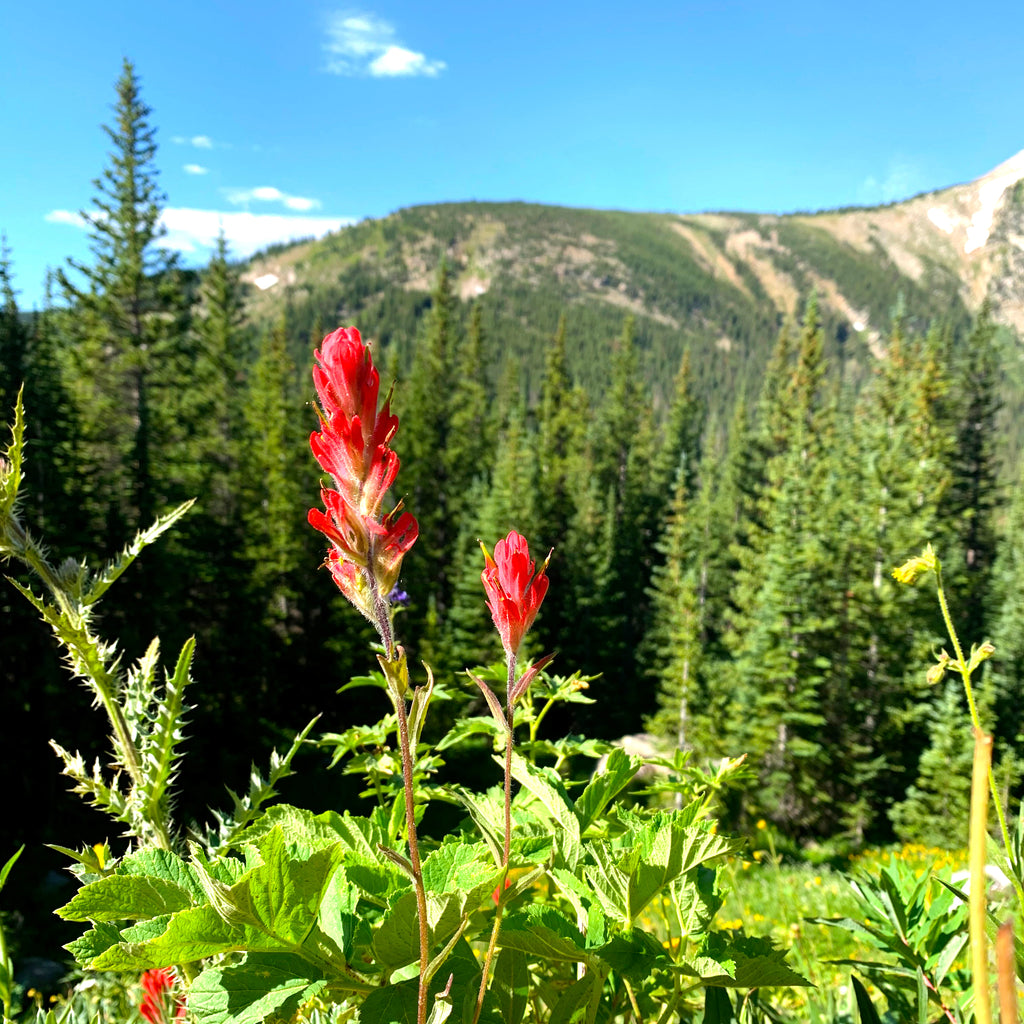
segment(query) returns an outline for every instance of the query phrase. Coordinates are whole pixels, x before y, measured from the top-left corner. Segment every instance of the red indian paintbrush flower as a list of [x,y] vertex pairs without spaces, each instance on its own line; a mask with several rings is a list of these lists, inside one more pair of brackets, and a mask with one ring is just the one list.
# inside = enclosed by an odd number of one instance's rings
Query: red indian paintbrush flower
[[143,973],[140,980],[145,994],[140,1005],[140,1015],[151,1024],[169,1024],[173,1020],[183,1020],[185,1016],[185,1007],[181,1000],[173,994],[174,975],[168,968],[150,969]]
[[525,538],[513,530],[495,545],[493,559],[481,543],[485,559],[485,567],[481,575],[493,621],[500,635],[504,649],[508,655],[515,656],[525,634],[532,624],[547,592],[549,581],[545,574],[551,552],[535,575],[535,562],[530,560],[528,544]]
[[312,433],[309,445],[323,470],[331,475],[335,489],[322,488],[321,494],[327,512],[315,508],[308,512],[309,522],[333,543],[326,562],[339,589],[368,619],[381,627],[381,610],[398,579],[402,558],[418,537],[418,525],[411,513],[400,513],[401,503],[384,516],[380,507],[399,470],[399,456],[389,447],[399,421],[390,411],[390,393],[378,411],[379,374],[356,328],[340,328],[324,338],[321,349],[314,352],[319,365],[312,370],[320,405],[321,431]]

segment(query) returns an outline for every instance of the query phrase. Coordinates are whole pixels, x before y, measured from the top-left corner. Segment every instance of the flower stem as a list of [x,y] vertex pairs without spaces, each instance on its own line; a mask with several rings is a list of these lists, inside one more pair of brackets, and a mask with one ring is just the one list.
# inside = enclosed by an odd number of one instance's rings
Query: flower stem
[[497,891],[498,895],[497,905],[490,938],[485,956],[472,1024],[477,1024],[481,1014],[502,919],[510,859],[511,817],[512,755],[514,743],[514,709],[511,697],[515,683],[516,663],[516,653],[510,651],[507,656],[506,716],[504,799],[505,831],[504,836],[502,872]]
[[427,984],[426,973],[429,963],[429,935],[425,889],[423,880],[415,818],[412,760],[410,748],[408,722],[404,698],[395,694],[393,701],[399,726],[399,738],[401,753],[405,801],[407,839],[417,904],[420,955],[417,1012],[417,1024],[425,1024],[427,1015]]
[[[984,733],[973,692],[970,669],[964,656],[957,632],[953,624],[942,582],[941,565],[936,561],[935,572],[938,598],[945,625],[952,644],[965,689],[972,722],[976,733]],[[1003,844],[1009,862],[1013,864],[1011,841],[993,770],[990,756],[987,773],[989,786],[994,804]],[[1010,875],[1020,910],[1024,913],[1024,890],[1015,872],[1011,870]]]

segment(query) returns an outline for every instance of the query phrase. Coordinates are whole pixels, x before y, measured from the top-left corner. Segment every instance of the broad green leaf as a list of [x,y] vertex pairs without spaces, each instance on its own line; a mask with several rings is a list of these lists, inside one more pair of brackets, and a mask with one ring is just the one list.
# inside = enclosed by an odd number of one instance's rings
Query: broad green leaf
[[85,965],[107,949],[121,941],[121,934],[118,928],[110,923],[100,923],[64,947],[70,951],[80,965]]
[[165,932],[169,924],[170,916],[166,915],[159,917],[145,920],[121,931],[121,941],[133,943],[145,942],[158,937]]
[[671,967],[673,963],[665,948],[656,938],[640,929],[631,929],[613,937],[607,944],[591,951],[618,973],[637,983],[641,983],[657,969]]
[[91,969],[139,972],[153,968],[191,962],[222,953],[248,950],[284,950],[280,944],[253,926],[228,924],[211,905],[205,905],[173,915],[163,935],[142,943],[121,943],[104,951],[89,965]]
[[621,865],[629,876],[628,895],[628,916],[632,922],[657,895],[676,879],[700,865],[719,856],[742,849],[743,841],[737,838],[717,835],[698,827],[682,828],[670,821],[653,830],[642,830],[637,837],[639,841]]
[[[389,972],[418,960],[420,955],[418,918],[416,896],[414,892],[407,892],[398,897],[374,934],[372,946],[375,958]],[[438,895],[427,893],[427,912],[430,948],[443,945],[455,934],[461,922],[464,899],[456,894]]]
[[330,811],[315,816],[311,811],[285,804],[276,804],[267,809],[258,821],[249,826],[234,839],[234,845],[258,844],[275,829],[280,829],[287,844],[304,846],[312,850],[328,847],[347,836],[340,826],[343,818],[335,812]]
[[354,938],[358,922],[356,911],[358,902],[358,891],[346,882],[343,868],[339,868],[332,879],[327,892],[320,906],[318,922],[320,927],[337,945],[347,961],[351,958]]
[[176,884],[157,877],[115,874],[100,879],[81,888],[68,904],[58,910],[57,914],[66,920],[81,921],[91,920],[97,922],[127,920],[143,920],[187,909],[193,905],[189,892]]
[[723,967],[721,974],[702,974],[704,984],[727,987],[749,988],[785,986],[808,986],[812,984],[792,970],[784,961],[788,950],[776,948],[769,938],[712,932],[707,935],[699,953],[701,957],[717,963]]
[[606,842],[590,842],[587,849],[594,863],[586,865],[584,872],[594,894],[607,914],[629,924],[628,905],[629,878],[620,868],[616,862],[616,854]]
[[557,836],[559,849],[565,856],[570,865],[577,863],[581,854],[580,837],[580,823],[573,805],[560,778],[553,770],[534,766],[513,752],[512,759],[512,773],[516,780],[545,807],[559,827]]
[[585,832],[590,825],[595,822],[608,804],[617,795],[629,784],[641,766],[642,759],[629,757],[622,749],[617,747],[609,755],[605,769],[593,778],[576,801],[575,808],[579,820],[581,832]]
[[148,849],[123,858],[117,866],[115,874],[159,878],[174,884],[189,894],[194,906],[204,902],[206,898],[195,869],[176,854],[160,849]]
[[187,1006],[199,1024],[260,1024],[273,1014],[288,1018],[292,1016],[301,1004],[313,997],[325,987],[326,981],[315,972],[307,962],[292,954],[249,954],[241,964],[204,970],[191,986],[188,993]]
[[330,880],[343,855],[341,843],[322,849],[303,859],[296,859],[288,852],[282,830],[276,828],[265,839],[259,848],[265,863],[248,874],[230,890],[230,899],[247,919],[285,945],[300,945],[315,923]]
[[379,988],[369,994],[361,1005],[359,1016],[360,1024],[417,1024],[418,979],[411,979]]
[[537,904],[531,904],[522,910],[511,913],[506,916],[499,935],[499,946],[503,949],[517,950],[525,954],[532,960],[550,960],[568,962],[580,962],[585,961],[584,938],[572,921],[553,908]]
[[526,955],[518,949],[503,948],[496,959],[490,991],[505,1024],[521,1024],[527,1007],[530,989],[529,975]]
[[565,990],[555,1005],[549,1019],[549,1024],[567,1024],[586,1004],[591,997],[595,986],[599,981],[594,972],[588,970],[584,975]]
[[457,839],[445,843],[427,857],[422,866],[423,882],[429,892],[439,893],[458,892],[463,893],[471,900],[476,893],[485,893],[494,887],[501,872],[491,861],[486,845],[482,842],[470,844]]

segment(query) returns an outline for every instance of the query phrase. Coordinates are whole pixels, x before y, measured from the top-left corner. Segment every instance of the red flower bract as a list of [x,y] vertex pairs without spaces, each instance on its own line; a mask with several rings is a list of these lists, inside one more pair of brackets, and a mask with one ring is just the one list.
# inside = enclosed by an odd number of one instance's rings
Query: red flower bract
[[481,576],[488,600],[488,606],[506,653],[513,656],[517,653],[523,637],[532,624],[547,592],[549,582],[545,573],[551,553],[535,575],[535,564],[530,558],[527,540],[515,531],[510,531],[506,538],[496,542],[493,559],[484,547],[485,567]]
[[185,1005],[172,995],[175,980],[172,972],[165,968],[147,970],[143,973],[140,980],[145,994],[140,1005],[140,1015],[151,1024],[168,1024],[172,1019],[170,1011],[174,1011],[173,1020],[185,1019]]
[[400,504],[384,516],[380,507],[399,470],[399,456],[389,447],[399,422],[390,410],[390,393],[378,411],[379,374],[356,328],[340,328],[324,338],[321,349],[317,350],[313,377],[320,403],[321,431],[312,433],[309,445],[323,470],[330,474],[335,489],[323,488],[321,494],[326,510],[312,509],[308,513],[309,522],[332,542],[327,562],[341,591],[370,621],[379,622],[381,606],[397,582],[402,558],[416,540],[419,526],[411,513],[400,513]]

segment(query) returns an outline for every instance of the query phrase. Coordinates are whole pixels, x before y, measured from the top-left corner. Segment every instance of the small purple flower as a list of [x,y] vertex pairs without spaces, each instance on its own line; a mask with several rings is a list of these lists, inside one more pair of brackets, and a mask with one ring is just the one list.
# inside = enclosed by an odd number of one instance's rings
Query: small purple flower
[[392,589],[388,596],[389,602],[394,605],[407,605],[409,601],[408,593],[396,586],[396,587]]

